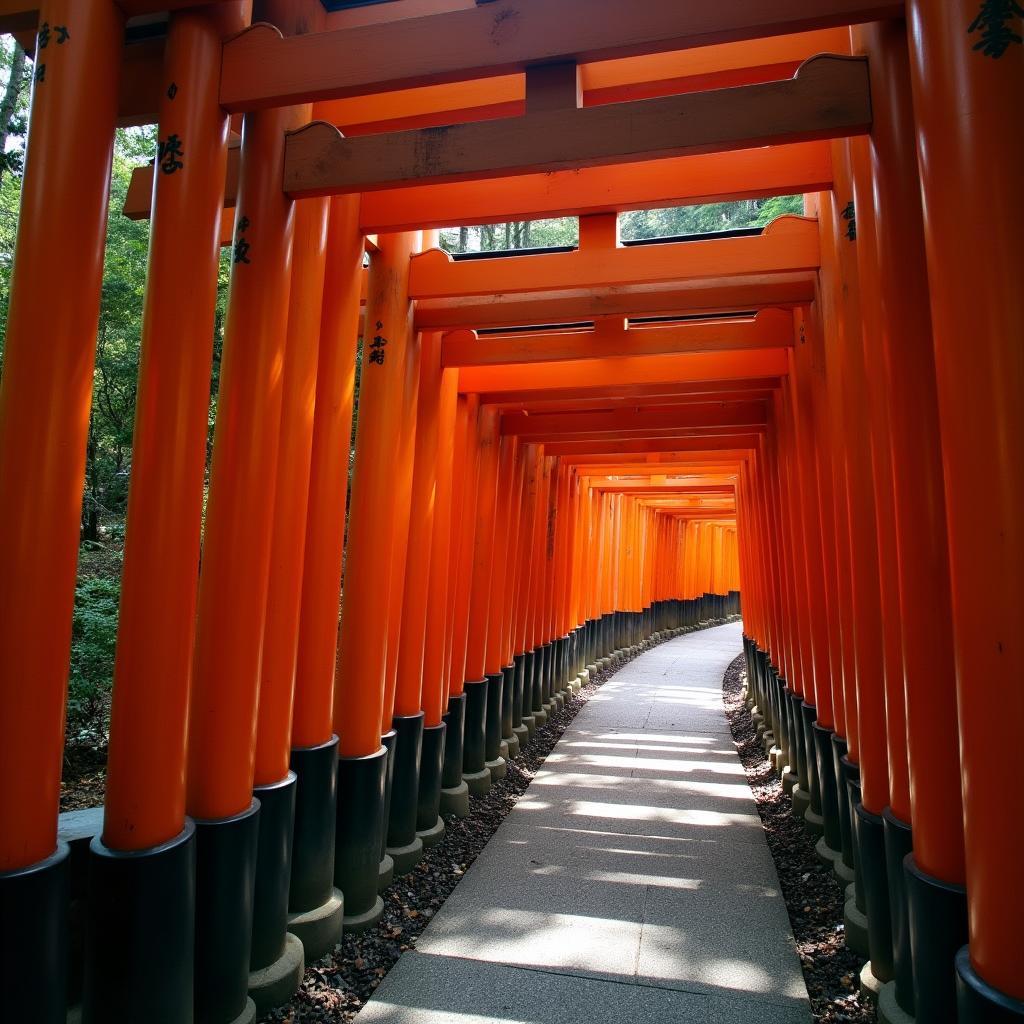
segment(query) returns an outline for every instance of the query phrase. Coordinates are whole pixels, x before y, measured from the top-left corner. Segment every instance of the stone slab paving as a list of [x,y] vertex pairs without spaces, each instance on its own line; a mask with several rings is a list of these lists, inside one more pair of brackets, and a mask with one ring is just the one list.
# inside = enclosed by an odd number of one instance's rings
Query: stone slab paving
[[678,637],[640,656],[607,681],[574,720],[522,798],[419,939],[417,950],[405,953],[358,1017],[360,1024],[598,1024],[628,1022],[709,1022],[713,1024],[808,1024],[809,1002],[775,870],[722,707],[721,684],[725,669],[741,650],[741,625],[736,623]]

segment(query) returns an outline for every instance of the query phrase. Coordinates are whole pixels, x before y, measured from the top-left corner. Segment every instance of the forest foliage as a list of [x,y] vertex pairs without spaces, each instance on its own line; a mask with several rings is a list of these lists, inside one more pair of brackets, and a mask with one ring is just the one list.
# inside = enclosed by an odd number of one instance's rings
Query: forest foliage
[[[132,460],[132,441],[149,234],[148,221],[131,221],[120,213],[133,169],[152,160],[156,147],[156,126],[117,130],[114,151],[101,306],[96,341],[96,358],[81,519],[81,550],[74,619],[69,698],[68,740],[102,744],[112,674],[124,524]],[[0,36],[0,376],[14,257],[31,84],[31,63],[10,36]],[[631,211],[621,216],[621,236],[625,240],[763,226],[782,213],[802,212],[802,196],[790,196],[674,209]],[[441,231],[442,246],[453,252],[575,245],[578,241],[578,219],[564,218],[531,222],[457,227]],[[220,263],[209,413],[209,436],[212,441],[230,266],[225,250]]]

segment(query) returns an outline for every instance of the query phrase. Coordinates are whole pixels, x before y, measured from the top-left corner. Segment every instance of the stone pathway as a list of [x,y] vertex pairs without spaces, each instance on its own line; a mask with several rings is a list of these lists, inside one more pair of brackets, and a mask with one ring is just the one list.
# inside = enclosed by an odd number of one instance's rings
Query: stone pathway
[[416,950],[404,954],[358,1017],[360,1024],[638,1024],[693,1021],[702,1024],[806,1024],[810,1019],[808,998],[771,855],[722,709],[721,686],[724,670],[741,650],[740,622],[678,637],[640,656],[607,681],[571,724],[532,784],[420,938]]

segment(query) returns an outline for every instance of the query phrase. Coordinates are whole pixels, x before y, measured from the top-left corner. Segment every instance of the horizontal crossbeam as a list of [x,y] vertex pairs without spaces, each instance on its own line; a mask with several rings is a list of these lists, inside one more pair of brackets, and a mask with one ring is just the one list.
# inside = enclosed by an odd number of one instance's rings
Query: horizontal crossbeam
[[810,218],[783,216],[772,222],[761,235],[659,243],[609,249],[600,247],[569,252],[457,261],[438,248],[413,257],[410,278],[410,297],[423,300],[494,295],[517,295],[633,287],[724,278],[735,279],[747,276],[816,271],[821,260],[817,221]]
[[594,387],[665,382],[677,383],[706,380],[736,380],[780,376],[788,374],[788,353],[786,349],[766,349],[741,352],[695,353],[624,358],[615,360],[581,360],[570,363],[528,364],[462,368],[459,372],[459,389],[465,393],[488,392],[501,388],[542,391],[548,388],[563,389],[569,386]]
[[537,411],[563,406],[578,408],[634,402],[661,404],[670,404],[709,400],[709,396],[715,400],[767,399],[773,389],[781,385],[779,378],[770,377],[764,379],[623,385],[594,388],[549,389],[540,393],[528,390],[491,392],[479,395],[481,404]]
[[742,149],[763,145],[847,136],[867,131],[872,123],[867,62],[861,58],[825,55],[808,60],[791,80],[586,108],[556,108],[493,121],[346,138],[329,122],[315,122],[289,135],[285,148],[284,189],[294,197],[370,191],[381,188],[535,173]]
[[714,4],[682,3],[676,0],[499,0],[469,10],[283,38],[272,26],[256,26],[225,45],[221,85],[221,104],[232,112],[348,96],[363,96],[395,89],[472,79],[525,70],[528,66],[570,60],[580,63],[793,33],[903,16],[903,3],[890,0],[721,0]]
[[[420,186],[364,193],[361,199],[360,225],[368,233],[448,227],[463,224],[494,223],[741,200],[829,190],[833,179],[828,142],[817,141],[738,151],[730,154],[707,154],[656,161],[451,184]],[[134,169],[122,212],[132,220],[150,217],[153,168],[149,165]],[[236,199],[240,150],[229,148],[225,192],[225,208],[233,210]]]
[[633,454],[641,457],[656,454],[663,454],[668,457],[695,454],[713,454],[724,457],[745,457],[760,445],[760,435],[752,433],[723,437],[638,439],[628,438],[619,441],[599,439],[564,440],[546,443],[544,449],[546,454],[577,459],[591,456],[604,458],[612,455],[617,459]]
[[568,361],[591,358],[614,358],[647,355],[787,347],[793,343],[793,316],[785,310],[761,310],[755,317],[692,322],[683,324],[627,327],[625,321],[601,322],[592,330],[553,332],[537,332],[481,338],[473,331],[456,332],[445,337],[441,351],[442,365],[448,367]]
[[664,432],[708,428],[763,427],[767,422],[765,404],[760,402],[739,402],[735,403],[707,403],[673,407],[617,411],[607,413],[577,412],[546,414],[506,413],[502,417],[502,433],[521,437],[589,435],[604,434],[648,433],[653,436],[663,436]]
[[513,326],[584,322],[611,316],[641,317],[730,312],[775,307],[789,307],[809,304],[813,300],[816,274],[813,270],[736,277],[729,276],[623,290],[618,288],[580,288],[561,293],[522,295],[501,293],[460,298],[422,300],[416,304],[415,321],[419,329],[494,328]]

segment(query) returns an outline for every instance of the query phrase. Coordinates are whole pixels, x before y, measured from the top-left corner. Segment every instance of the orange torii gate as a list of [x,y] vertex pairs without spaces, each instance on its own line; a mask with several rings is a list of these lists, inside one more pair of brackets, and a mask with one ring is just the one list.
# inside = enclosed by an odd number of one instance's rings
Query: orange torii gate
[[[1024,68],[1019,5],[963,0],[719,0],[681,5],[675,0],[400,0],[363,6],[313,0],[0,0],[0,24],[35,53],[32,110],[0,396],[0,770],[0,988],[12,1018],[65,1023],[69,1001],[89,1020],[238,1022],[288,997],[308,960],[380,917],[378,889],[444,836],[443,814],[463,814],[569,690],[645,642],[738,610],[741,581],[750,696],[767,747],[824,860],[854,889],[846,906],[846,942],[868,961],[860,979],[886,1019],[982,1022],[1024,1019],[1017,927],[1024,905],[1016,879],[1024,811],[1013,752],[1024,697],[1008,680],[1019,663],[1022,479],[1021,133],[1012,131]],[[136,171],[124,210],[152,222],[103,822],[57,816],[77,536],[115,125],[157,122],[161,147],[153,166]],[[758,234],[621,245],[620,211],[804,193],[806,217],[783,217]],[[560,215],[581,216],[579,250],[457,260],[437,251],[437,227]],[[208,506],[203,486],[218,249],[231,245],[232,275]],[[88,907],[85,961],[67,965],[71,904]],[[981,195],[1000,218],[965,216],[963,198]],[[350,508],[347,488],[357,366],[359,392]]]

